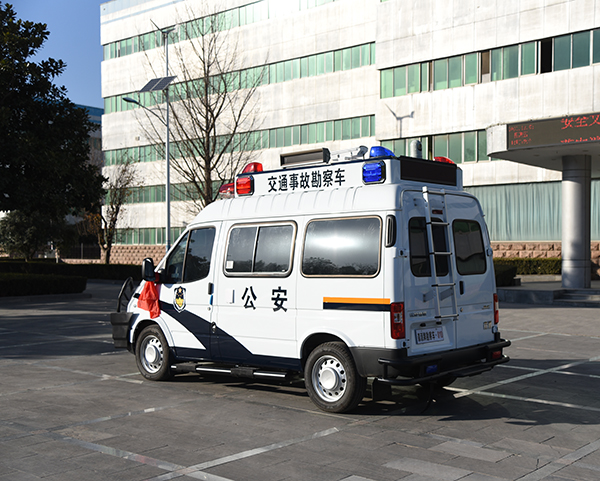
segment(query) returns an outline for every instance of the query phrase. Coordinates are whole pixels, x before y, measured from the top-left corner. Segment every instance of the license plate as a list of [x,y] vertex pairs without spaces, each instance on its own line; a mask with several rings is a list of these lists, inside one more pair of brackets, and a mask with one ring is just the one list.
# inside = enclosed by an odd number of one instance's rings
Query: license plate
[[443,341],[444,339],[444,332],[442,327],[433,327],[435,328],[421,329],[415,330],[416,344],[422,344]]

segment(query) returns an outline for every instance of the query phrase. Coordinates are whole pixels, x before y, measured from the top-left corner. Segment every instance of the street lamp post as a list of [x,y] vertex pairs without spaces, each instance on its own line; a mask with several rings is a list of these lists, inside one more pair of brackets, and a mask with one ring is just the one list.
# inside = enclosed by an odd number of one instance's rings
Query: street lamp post
[[170,248],[171,244],[170,193],[170,127],[169,123],[170,111],[168,86],[176,76],[169,76],[168,48],[169,44],[169,35],[175,28],[160,30],[163,36],[163,40],[165,45],[166,73],[165,77],[150,80],[139,92],[141,93],[159,91],[164,91],[166,98],[166,120],[164,120],[155,112],[149,109],[133,98],[127,97],[123,97],[123,101],[135,104],[156,116],[166,128],[165,152],[166,170],[165,190],[166,198],[166,230],[165,234],[166,248],[167,252]]

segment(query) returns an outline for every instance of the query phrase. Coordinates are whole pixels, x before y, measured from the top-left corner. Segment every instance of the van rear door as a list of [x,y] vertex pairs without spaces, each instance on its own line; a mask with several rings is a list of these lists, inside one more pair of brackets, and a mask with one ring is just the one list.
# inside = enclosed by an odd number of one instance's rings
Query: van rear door
[[404,191],[403,196],[403,207],[407,229],[402,229],[406,234],[403,244],[408,246],[408,254],[405,258],[404,281],[406,321],[406,329],[411,355],[425,354],[471,346],[493,340],[493,296],[495,289],[491,252],[481,209],[476,199],[468,194],[456,192],[452,193],[430,189],[427,194],[417,191]]

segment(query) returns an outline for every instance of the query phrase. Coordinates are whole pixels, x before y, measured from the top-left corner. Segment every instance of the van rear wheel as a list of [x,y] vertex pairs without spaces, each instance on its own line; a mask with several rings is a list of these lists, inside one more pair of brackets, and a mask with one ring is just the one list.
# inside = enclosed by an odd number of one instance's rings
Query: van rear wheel
[[146,379],[157,381],[168,380],[171,376],[169,362],[169,347],[161,330],[158,326],[154,325],[145,328],[140,334],[136,342],[135,356],[137,365],[140,372]]
[[358,375],[354,361],[347,348],[342,342],[328,342],[320,345],[311,352],[307,359],[305,370],[305,385],[312,402],[323,411],[339,413],[354,409],[364,397],[366,389],[367,379]]

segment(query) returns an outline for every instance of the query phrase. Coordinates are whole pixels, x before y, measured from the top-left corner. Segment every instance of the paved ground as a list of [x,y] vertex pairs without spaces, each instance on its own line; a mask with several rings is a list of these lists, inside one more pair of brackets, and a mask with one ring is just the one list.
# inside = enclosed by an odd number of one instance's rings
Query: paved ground
[[508,353],[514,360],[478,377],[459,380],[450,387],[435,393],[435,400],[426,410],[426,391],[415,387],[394,390],[392,400],[374,403],[367,399],[353,415],[328,415],[314,408],[301,384],[285,385],[186,375],[166,383],[143,382],[131,354],[113,349],[107,312],[113,309],[119,286],[90,282],[86,297],[30,299],[26,302],[0,300],[0,480],[139,480],[200,479],[216,481],[269,480],[423,481],[440,480],[600,480],[600,338],[598,309],[530,306],[510,304],[501,305],[502,334],[514,342]]

